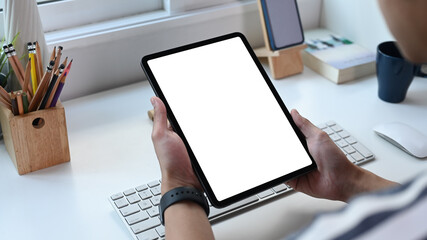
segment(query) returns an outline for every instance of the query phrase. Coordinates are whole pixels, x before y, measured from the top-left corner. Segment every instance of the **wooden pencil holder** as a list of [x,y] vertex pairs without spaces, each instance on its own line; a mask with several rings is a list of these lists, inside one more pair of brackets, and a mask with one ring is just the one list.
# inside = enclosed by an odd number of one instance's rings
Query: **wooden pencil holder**
[[64,107],[58,102],[57,107],[31,112],[24,115],[14,116],[10,110],[0,105],[0,119],[5,145],[11,159],[20,175],[24,174],[62,163],[70,161],[70,154],[68,140]]
[[300,73],[303,71],[304,67],[300,51],[306,48],[306,44],[302,44],[296,46],[276,51],[272,51],[266,48],[267,47],[259,48],[254,50],[258,58],[263,58],[263,57],[267,58],[270,68],[271,73],[273,78],[277,80],[282,78]]

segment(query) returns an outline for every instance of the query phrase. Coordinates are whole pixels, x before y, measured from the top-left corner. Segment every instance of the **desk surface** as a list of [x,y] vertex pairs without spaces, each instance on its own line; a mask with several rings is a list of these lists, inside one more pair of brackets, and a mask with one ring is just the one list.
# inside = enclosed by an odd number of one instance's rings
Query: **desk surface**
[[[0,238],[5,239],[131,239],[127,230],[114,211],[107,199],[112,194],[161,177],[151,140],[152,123],[147,116],[147,111],[152,109],[149,98],[154,95],[147,81],[140,83],[65,102],[66,115],[71,155],[71,162],[52,167],[21,176],[18,175],[5,149],[4,142],[0,139]],[[333,119],[346,129],[375,154],[377,159],[363,166],[386,178],[401,182],[427,168],[426,162],[412,157],[375,135],[371,128],[380,122],[400,121],[414,126],[427,135],[427,80],[416,77],[410,88],[406,100],[399,104],[392,104],[381,101],[377,96],[377,84],[375,75],[338,86],[306,68],[302,74],[273,82],[288,108],[295,108],[314,123],[322,123]],[[320,212],[342,207],[344,203],[312,198],[300,193],[293,193],[213,225],[217,239],[277,239],[293,232],[310,222],[314,215]]]

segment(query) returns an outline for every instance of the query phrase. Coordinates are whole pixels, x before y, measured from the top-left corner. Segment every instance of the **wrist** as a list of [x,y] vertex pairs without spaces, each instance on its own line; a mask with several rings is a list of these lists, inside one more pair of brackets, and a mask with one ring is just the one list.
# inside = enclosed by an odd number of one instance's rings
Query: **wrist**
[[161,192],[162,195],[171,190],[180,187],[192,187],[202,191],[202,189],[201,189],[193,184],[192,184],[187,181],[185,181],[177,179],[173,179],[165,177],[162,177]]
[[350,181],[350,187],[347,188],[348,191],[343,191],[346,193],[343,197],[342,201],[348,202],[352,198],[360,194],[372,192],[377,191],[391,187],[398,185],[396,183],[380,177],[365,169],[357,167],[357,171],[355,171]]

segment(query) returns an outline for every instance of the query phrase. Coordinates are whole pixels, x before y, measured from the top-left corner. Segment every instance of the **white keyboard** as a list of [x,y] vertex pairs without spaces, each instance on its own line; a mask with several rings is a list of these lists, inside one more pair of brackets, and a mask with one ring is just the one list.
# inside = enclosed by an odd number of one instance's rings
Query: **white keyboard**
[[[132,236],[136,240],[144,240],[165,239],[165,228],[160,224],[158,206],[160,202],[161,195],[161,183],[158,179],[157,180],[117,193],[109,197],[110,202]],[[374,159],[373,153],[360,143],[339,125],[332,121],[317,126],[327,133],[336,144],[346,155],[349,160],[358,165]],[[211,223],[225,219],[224,217],[243,210],[249,207],[292,191],[292,189],[283,183],[279,185],[224,208],[218,209],[210,205],[210,213],[208,217]]]

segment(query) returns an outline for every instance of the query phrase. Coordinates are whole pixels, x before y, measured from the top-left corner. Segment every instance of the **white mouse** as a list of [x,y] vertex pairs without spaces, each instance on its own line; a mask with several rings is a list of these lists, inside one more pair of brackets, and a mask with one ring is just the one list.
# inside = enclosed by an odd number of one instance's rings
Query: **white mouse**
[[403,123],[397,122],[392,122],[378,125],[373,129],[375,133],[382,137],[393,144],[400,148],[409,154],[418,158],[423,158],[427,157],[427,137],[423,134],[415,129]]

